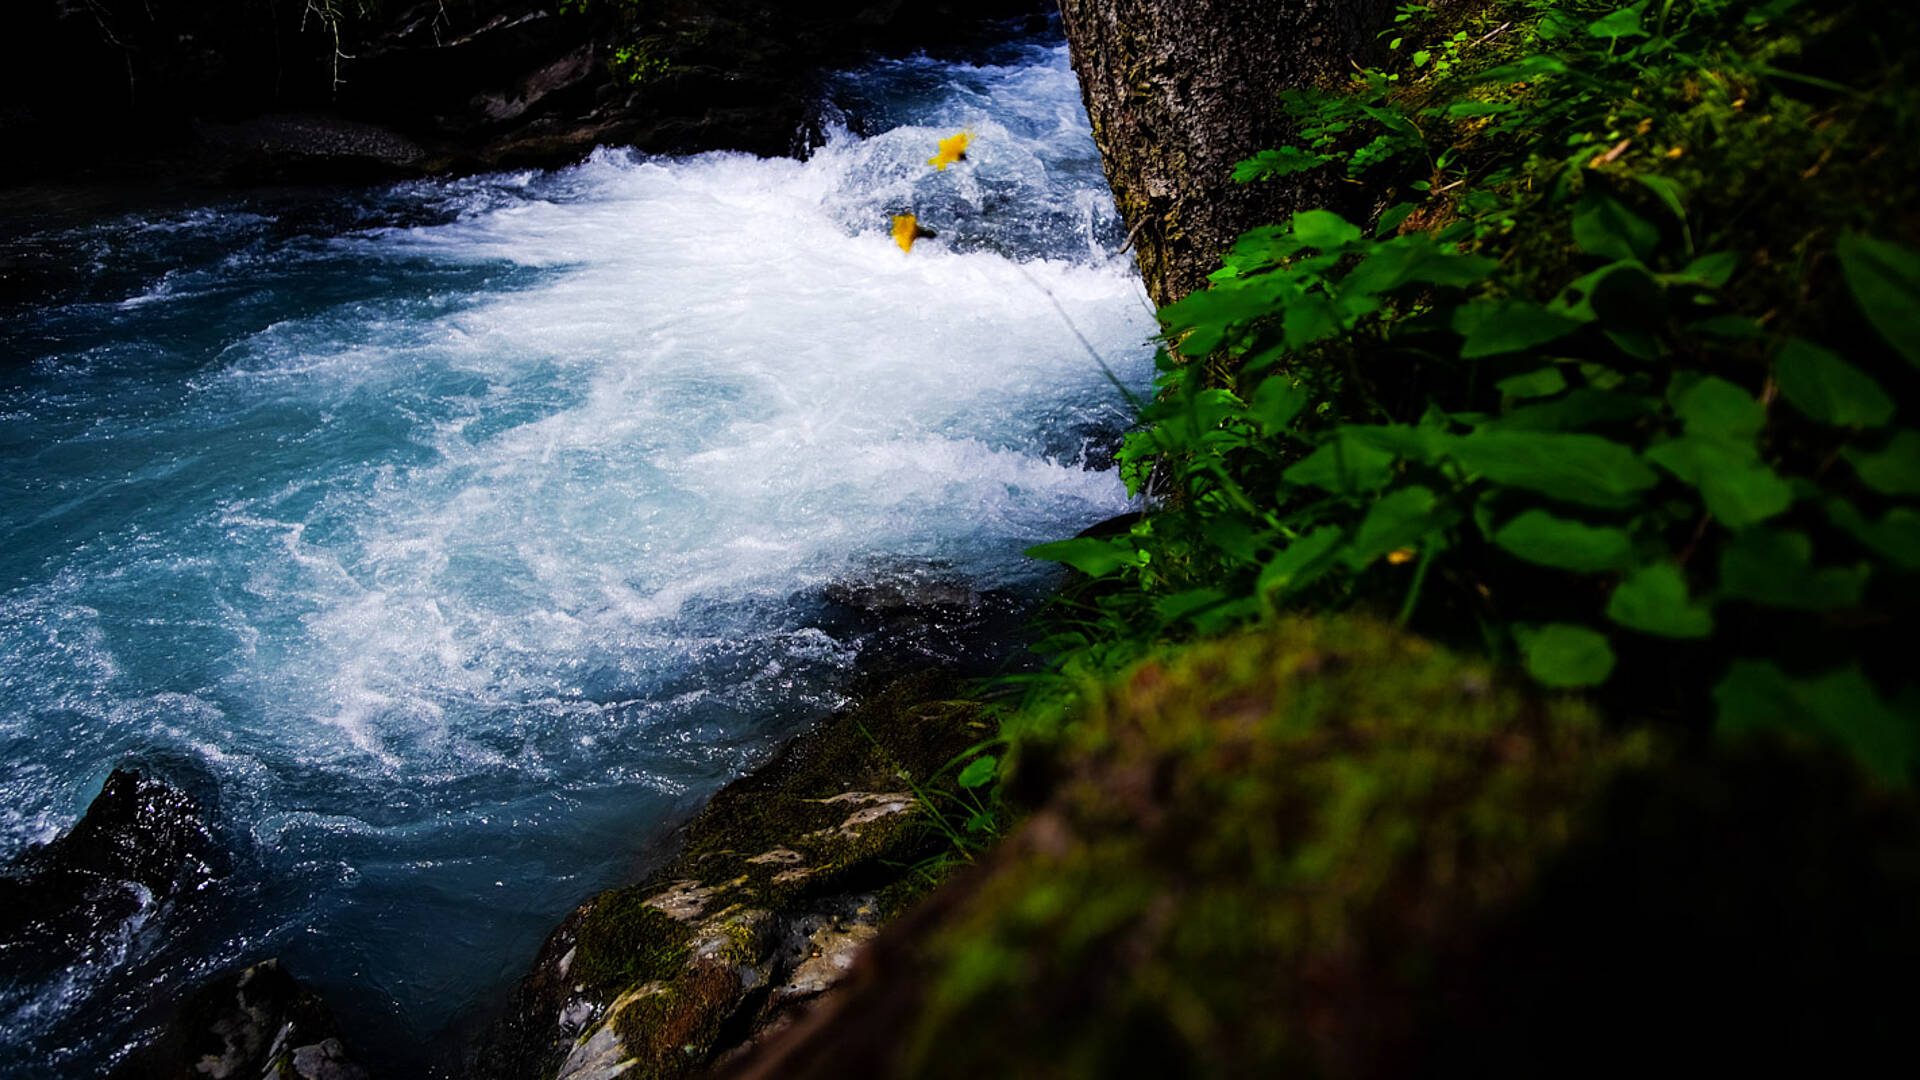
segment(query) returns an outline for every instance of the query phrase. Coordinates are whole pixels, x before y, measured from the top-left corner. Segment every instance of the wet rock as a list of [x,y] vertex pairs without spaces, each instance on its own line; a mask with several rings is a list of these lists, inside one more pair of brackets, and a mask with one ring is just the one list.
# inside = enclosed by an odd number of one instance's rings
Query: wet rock
[[29,975],[51,971],[90,958],[124,935],[131,921],[147,917],[156,907],[210,879],[218,867],[218,854],[199,800],[167,782],[134,769],[116,769],[76,825],[58,839],[26,850],[0,872],[0,957],[11,971]]
[[927,672],[899,683],[788,745],[772,763],[723,790],[686,828],[683,852],[640,884],[600,894],[574,912],[550,938],[517,994],[512,1011],[476,1055],[469,1069],[475,1077],[518,1080],[550,1075],[570,1080],[686,1076],[765,1030],[781,1025],[841,980],[884,916],[927,887],[911,867],[940,850],[945,841],[921,823],[919,800],[900,785],[903,772],[924,782],[986,730],[975,706],[953,702],[951,677]]
[[131,1055],[112,1075],[110,1080],[249,1080],[366,1080],[367,1074],[349,1055],[328,1006],[275,960],[270,959],[215,979],[194,992],[178,1017],[157,1040]]

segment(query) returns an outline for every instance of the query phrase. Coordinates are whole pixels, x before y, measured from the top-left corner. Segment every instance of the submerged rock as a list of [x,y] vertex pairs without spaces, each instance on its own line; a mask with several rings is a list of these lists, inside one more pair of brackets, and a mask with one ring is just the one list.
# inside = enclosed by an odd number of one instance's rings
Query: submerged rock
[[82,818],[63,836],[23,852],[0,872],[0,957],[10,972],[30,975],[54,971],[91,958],[122,937],[130,921],[147,915],[161,903],[211,878],[217,863],[217,852],[200,802],[181,789],[136,769],[115,769]]
[[332,1015],[326,1004],[273,958],[213,980],[193,993],[177,1018],[157,1040],[131,1055],[111,1076],[113,1080],[366,1080],[367,1074],[348,1054]]

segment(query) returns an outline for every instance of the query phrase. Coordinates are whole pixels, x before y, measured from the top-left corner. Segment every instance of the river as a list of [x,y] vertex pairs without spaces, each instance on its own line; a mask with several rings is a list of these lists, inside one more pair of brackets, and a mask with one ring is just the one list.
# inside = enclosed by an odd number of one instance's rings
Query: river
[[[593,891],[628,877],[674,823],[801,727],[840,705],[873,629],[834,615],[821,590],[834,580],[896,572],[961,574],[978,586],[1031,596],[1050,579],[1020,551],[1127,509],[1125,491],[1104,457],[1129,410],[1093,354],[1135,390],[1150,382],[1152,317],[1123,243],[1063,45],[1027,40],[969,59],[882,60],[830,78],[822,111],[826,142],[804,161],[723,154],[654,159],[606,149],[574,168],[320,191],[258,193],[84,220],[16,218],[7,241],[59,256],[71,275],[49,301],[6,313],[0,328],[0,859],[70,827],[112,766],[130,759],[201,779],[232,861],[207,889],[147,911],[49,980],[0,971],[0,1075],[93,1076],[147,1032],[185,986],[231,964],[276,955],[325,994],[371,1065],[420,1067],[456,1024],[499,1003],[556,920]],[[942,136],[971,130],[968,159],[942,172],[926,164]],[[902,253],[887,231],[905,211],[939,234]]]

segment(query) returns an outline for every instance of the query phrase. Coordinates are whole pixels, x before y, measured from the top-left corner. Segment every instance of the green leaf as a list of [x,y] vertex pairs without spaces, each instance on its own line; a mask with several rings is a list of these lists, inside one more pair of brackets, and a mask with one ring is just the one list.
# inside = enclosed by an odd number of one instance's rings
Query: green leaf
[[1311,401],[1309,391],[1283,375],[1274,375],[1263,380],[1255,390],[1247,407],[1246,416],[1259,426],[1264,434],[1272,436],[1286,430]]
[[1654,486],[1659,478],[1626,447],[1595,435],[1552,432],[1482,431],[1448,440],[1449,453],[1465,467],[1499,484],[1536,491],[1564,501],[1606,508],[1621,508],[1636,502],[1635,495]]
[[1412,283],[1462,287],[1474,285],[1486,279],[1498,265],[1496,260],[1483,256],[1462,254],[1446,250],[1430,237],[1416,233],[1383,242],[1342,280],[1342,288],[1373,294],[1382,294]]
[[1644,396],[1580,387],[1555,400],[1514,408],[1498,418],[1483,425],[1485,431],[1542,431],[1571,430],[1594,425],[1625,422],[1650,414],[1657,408],[1654,400]]
[[1263,597],[1276,590],[1288,591],[1304,587],[1323,574],[1332,564],[1330,556],[1344,536],[1338,527],[1328,525],[1320,527],[1293,542],[1271,560],[1259,575],[1257,589]]
[[1576,244],[1586,253],[1619,260],[1647,260],[1659,245],[1660,233],[1658,227],[1639,216],[1601,189],[1598,184],[1590,183],[1575,208],[1572,223]]
[[1890,510],[1877,522],[1870,521],[1850,503],[1836,498],[1828,505],[1829,519],[1839,528],[1853,536],[1863,544],[1902,569],[1909,571],[1920,571],[1920,514],[1909,508],[1897,507]]
[[1822,611],[1857,606],[1868,574],[1865,570],[1839,567],[1812,567],[1812,542],[1803,532],[1762,528],[1737,534],[1720,556],[1720,588],[1725,595],[1773,607],[1811,611]]
[[1025,554],[1030,558],[1063,563],[1095,578],[1106,576],[1125,566],[1139,566],[1143,561],[1140,554],[1127,539],[1084,537],[1042,544],[1026,549]]
[[1751,318],[1733,315],[1720,315],[1689,324],[1687,330],[1693,333],[1730,340],[1753,340],[1765,337],[1767,332],[1762,324]]
[[1782,395],[1798,409],[1816,421],[1837,426],[1877,427],[1889,422],[1895,410],[1894,402],[1876,380],[1848,363],[1830,350],[1797,338],[1789,340],[1775,363],[1775,376]]
[[1411,486],[1388,493],[1373,504],[1354,535],[1347,556],[1350,565],[1358,569],[1393,551],[1411,546],[1439,523],[1436,513],[1438,499],[1431,490],[1420,486]]
[[1341,435],[1413,461],[1432,463],[1445,449],[1447,437],[1442,431],[1429,427],[1419,427],[1397,424],[1380,424],[1376,425],[1344,425],[1339,430]]
[[1842,450],[1842,456],[1852,463],[1863,482],[1876,490],[1889,495],[1920,495],[1920,433],[1909,429],[1898,430],[1880,451],[1867,451],[1850,446]]
[[1862,312],[1883,337],[1910,362],[1920,366],[1920,252],[1896,244],[1851,234],[1839,238],[1837,252],[1846,282]]
[[1377,238],[1386,236],[1395,232],[1417,207],[1412,202],[1402,202],[1388,209],[1381,214],[1373,234]]
[[1680,277],[1698,281],[1715,288],[1723,288],[1740,265],[1741,257],[1738,252],[1724,251],[1705,254],[1693,260],[1681,273]]
[[1312,152],[1289,146],[1259,152],[1251,158],[1235,164],[1231,177],[1240,184],[1265,179],[1283,177],[1310,170],[1334,160],[1331,156]]
[[1505,396],[1522,399],[1549,396],[1564,390],[1568,384],[1558,365],[1550,365],[1545,367],[1497,381],[1494,386]]
[[1742,388],[1717,377],[1708,377],[1695,382],[1675,397],[1675,412],[1684,421],[1688,436],[1750,445],[1765,423],[1765,410],[1755,398]]
[[983,755],[970,762],[958,775],[957,782],[963,789],[975,789],[986,785],[995,777],[998,766],[997,758],[990,755]]
[[1621,625],[1646,633],[1675,638],[1706,637],[1713,630],[1713,620],[1709,609],[1691,602],[1684,577],[1678,567],[1671,563],[1664,562],[1640,569],[1615,588],[1607,608],[1608,616]]
[[1725,526],[1738,530],[1758,523],[1785,511],[1794,499],[1791,486],[1760,461],[1752,449],[1723,441],[1689,436],[1650,447],[1644,456],[1700,490],[1707,507]]
[[1282,476],[1289,483],[1302,486],[1313,485],[1337,494],[1376,490],[1391,480],[1396,455],[1341,432],[1304,459],[1286,470]]
[[1336,250],[1361,238],[1362,230],[1331,211],[1317,209],[1297,212],[1292,219],[1294,235],[1305,245],[1319,249],[1324,252]]
[[1227,595],[1223,590],[1215,588],[1198,588],[1159,598],[1154,603],[1155,613],[1167,624],[1180,622],[1195,612],[1225,600]]
[[1588,25],[1587,32],[1591,36],[1605,38],[1617,38],[1646,35],[1641,23],[1641,14],[1647,6],[1647,0],[1627,8],[1617,10]]
[[1554,688],[1572,688],[1596,685],[1606,680],[1615,665],[1615,657],[1606,636],[1586,627],[1562,623],[1555,623],[1535,628],[1516,625],[1515,633],[1529,673],[1542,685]]
[[1583,573],[1591,573],[1622,568],[1632,560],[1632,544],[1627,532],[1616,528],[1596,527],[1556,516],[1544,510],[1534,509],[1521,513],[1492,535],[1494,543],[1511,554],[1530,562]]
[[1859,669],[1840,669],[1810,680],[1793,680],[1770,662],[1745,659],[1735,661],[1714,691],[1717,708],[1716,730],[1724,737],[1740,737],[1771,728],[1837,742],[1847,747],[1865,767],[1889,784],[1903,785],[1909,782],[1920,748],[1915,720],[1888,706]]
[[1667,177],[1643,173],[1634,175],[1634,179],[1653,192],[1678,220],[1684,223],[1686,217],[1683,202],[1685,192],[1681,185]]
[[1542,305],[1522,300],[1503,299],[1474,301],[1456,308],[1452,321],[1452,328],[1465,338],[1458,355],[1469,359],[1524,350],[1562,338],[1580,329],[1583,322],[1550,310]]
[[1282,315],[1282,324],[1287,349],[1296,350],[1337,335],[1343,328],[1343,323],[1332,302],[1325,295],[1307,294],[1286,305]]

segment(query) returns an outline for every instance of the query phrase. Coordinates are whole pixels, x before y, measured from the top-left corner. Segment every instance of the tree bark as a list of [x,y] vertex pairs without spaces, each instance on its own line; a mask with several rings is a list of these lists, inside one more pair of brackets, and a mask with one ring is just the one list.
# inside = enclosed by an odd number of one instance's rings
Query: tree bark
[[1063,20],[1105,170],[1129,232],[1149,295],[1159,304],[1169,303],[1200,287],[1237,234],[1300,209],[1304,188],[1285,182],[1237,184],[1230,179],[1233,164],[1286,141],[1289,129],[1275,104],[1280,91],[1338,77],[1351,60],[1372,48],[1394,0],[1060,0]]

